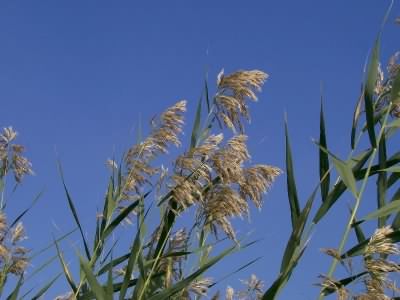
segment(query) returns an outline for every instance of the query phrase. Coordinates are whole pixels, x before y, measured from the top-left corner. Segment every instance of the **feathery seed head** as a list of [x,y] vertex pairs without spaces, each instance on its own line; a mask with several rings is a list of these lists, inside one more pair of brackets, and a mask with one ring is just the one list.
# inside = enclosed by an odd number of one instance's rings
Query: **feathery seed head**
[[277,176],[281,174],[281,170],[275,167],[267,165],[254,165],[254,166],[244,169],[242,178],[239,182],[240,192],[243,198],[247,197],[252,200],[256,207],[260,209],[262,205],[262,198],[263,194],[267,192]]
[[235,293],[233,288],[229,286],[228,286],[226,290],[226,292],[225,299],[228,300],[233,300],[234,294]]
[[238,129],[243,132],[242,118],[249,120],[250,118],[246,101],[248,99],[256,101],[257,97],[254,91],[260,91],[262,86],[267,78],[267,74],[258,70],[251,71],[239,71],[226,76],[224,74],[222,70],[219,74],[217,80],[218,91],[215,100],[217,108],[216,114],[218,119],[222,119],[223,123],[229,128],[234,129],[232,130]]
[[383,254],[400,254],[399,248],[398,248],[397,244],[393,243],[391,239],[387,237],[387,236],[393,232],[393,229],[389,226],[385,226],[387,227],[378,228],[372,236],[366,248],[365,249],[365,256],[370,256],[376,253]]
[[134,191],[138,192],[139,188],[146,182],[148,177],[158,173],[158,169],[152,168],[149,163],[157,156],[161,154],[167,153],[167,149],[170,143],[178,147],[180,143],[178,136],[182,131],[183,121],[183,114],[186,110],[186,101],[180,101],[161,114],[158,123],[155,120],[151,134],[142,142],[130,148],[125,156],[125,161],[127,172],[125,179],[126,192]]
[[199,296],[207,296],[207,293],[209,288],[213,283],[213,282],[212,278],[201,278],[203,279],[198,279],[193,281],[190,285],[189,290],[195,294]]
[[242,167],[244,162],[251,158],[247,149],[246,140],[247,142],[247,136],[243,135],[237,135],[230,139],[224,147],[215,152],[211,159],[212,164],[213,168],[220,177],[224,183],[238,183],[242,179],[243,173]]
[[24,239],[26,239],[25,232],[23,225],[20,221],[14,228],[12,232],[11,240],[13,244],[14,244]]

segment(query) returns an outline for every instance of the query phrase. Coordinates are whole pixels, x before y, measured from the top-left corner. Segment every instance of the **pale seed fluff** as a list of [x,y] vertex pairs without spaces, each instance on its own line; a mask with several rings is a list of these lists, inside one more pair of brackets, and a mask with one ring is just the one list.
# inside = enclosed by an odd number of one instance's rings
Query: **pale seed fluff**
[[246,143],[247,139],[247,135],[236,135],[230,139],[224,147],[215,152],[211,158],[212,166],[215,171],[224,183],[238,183],[242,179],[243,173],[243,163],[250,159],[250,155],[248,151]]
[[337,295],[337,299],[340,300],[347,300],[349,296],[349,293],[346,288],[339,283],[339,282],[332,278],[328,277],[324,275],[319,275],[319,276],[322,280],[320,284],[319,285],[327,292],[335,292]]
[[260,91],[262,86],[267,78],[267,74],[259,70],[245,71],[239,71],[225,76],[223,70],[218,74],[217,81],[218,91],[215,97],[215,102],[217,109],[216,114],[217,118],[223,122],[227,127],[232,129],[235,131],[237,129],[243,132],[242,118],[249,120],[250,116],[248,111],[247,98],[254,101],[258,99],[254,91]]
[[225,299],[228,300],[233,300],[234,298],[234,293],[235,293],[233,288],[229,286],[226,289]]
[[24,228],[22,223],[20,221],[14,228],[12,232],[11,240],[13,244],[14,244],[24,239],[26,239]]
[[10,126],[11,127],[7,127],[3,128],[3,132],[4,133],[0,134],[0,143],[4,144],[8,144],[10,143],[17,137],[18,133]]
[[381,254],[400,254],[399,248],[398,248],[397,244],[393,243],[391,239],[387,236],[393,232],[393,229],[389,226],[384,226],[386,227],[379,228],[375,231],[370,240],[366,248],[365,249],[365,253],[364,255],[368,256],[372,255],[376,253]]
[[281,171],[279,168],[267,165],[254,165],[254,166],[244,169],[243,170],[242,178],[239,182],[240,192],[243,198],[248,198],[254,203],[256,207],[260,209],[262,205],[262,198],[263,194],[267,192],[277,176],[281,175]]
[[153,121],[152,132],[144,141],[131,147],[125,156],[125,162],[127,171],[124,179],[126,192],[135,191],[137,192],[140,187],[148,181],[148,177],[158,173],[158,169],[151,167],[150,162],[156,157],[161,154],[167,153],[168,147],[170,145],[180,146],[180,142],[178,135],[182,132],[183,120],[183,114],[186,110],[186,101],[182,100],[177,103],[162,113],[158,121]]
[[190,286],[189,290],[195,294],[199,296],[207,296],[207,293],[209,288],[213,283],[213,282],[212,278],[201,278],[203,279],[198,279],[193,281],[190,285]]

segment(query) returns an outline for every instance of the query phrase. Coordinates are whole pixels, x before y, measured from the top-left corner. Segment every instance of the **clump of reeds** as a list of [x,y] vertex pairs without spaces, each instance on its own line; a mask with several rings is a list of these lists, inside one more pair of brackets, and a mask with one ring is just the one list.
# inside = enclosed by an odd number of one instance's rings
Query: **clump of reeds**
[[[210,287],[214,285],[214,280],[202,274],[225,256],[252,245],[241,242],[231,222],[232,218],[246,217],[249,213],[251,203],[261,210],[264,195],[281,172],[279,168],[264,164],[252,164],[250,152],[247,147],[248,136],[244,135],[245,121],[250,119],[248,100],[254,101],[267,77],[263,71],[240,71],[227,75],[219,73],[215,95],[211,98],[206,85],[204,97],[198,105],[190,141],[186,147],[181,135],[185,127],[186,101],[180,101],[168,108],[151,122],[151,131],[148,135],[129,148],[119,165],[113,160],[106,161],[112,173],[105,198],[103,211],[98,213],[94,243],[91,251],[80,224],[76,210],[65,184],[65,190],[82,238],[84,254],[80,261],[83,272],[76,283],[64,260],[61,251],[57,246],[58,255],[72,292],[69,296],[84,300],[91,292],[98,298],[108,298],[115,294],[122,299],[127,296],[132,299],[193,299],[208,295]],[[117,233],[124,221],[136,226],[129,255],[112,259],[113,246],[109,243],[111,234]],[[160,211],[160,223],[147,233],[147,215],[154,200]],[[170,159],[168,155],[170,146],[184,149],[172,160],[173,168],[169,170],[162,165],[156,165],[156,161]],[[214,245],[221,243],[220,234],[225,234],[233,243],[220,254],[213,255]],[[177,219],[189,212],[195,216],[184,228],[175,228]],[[261,295],[261,282],[252,277],[249,283],[257,295]],[[116,277],[107,283],[102,279],[107,273]],[[194,265],[194,256],[200,256]],[[153,194],[155,200],[150,199]]]
[[25,175],[33,175],[32,166],[28,159],[23,156],[24,150],[23,146],[15,143],[17,136],[17,132],[11,127],[6,127],[0,135],[0,192],[1,196],[0,209],[0,297],[10,275],[14,275],[22,279],[29,263],[28,249],[22,246],[21,243],[26,237],[24,227],[21,221],[16,220],[9,222],[5,211],[6,203],[6,180],[9,174],[12,174],[17,184],[21,183]]

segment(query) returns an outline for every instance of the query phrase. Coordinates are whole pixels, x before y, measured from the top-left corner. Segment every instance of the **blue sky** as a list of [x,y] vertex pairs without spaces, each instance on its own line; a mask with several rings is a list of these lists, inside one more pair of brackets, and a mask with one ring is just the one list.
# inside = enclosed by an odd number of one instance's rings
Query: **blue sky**
[[[9,213],[15,213],[28,205],[34,194],[44,188],[46,193],[25,221],[30,238],[26,244],[37,249],[50,241],[52,233],[64,232],[73,227],[56,168],[57,157],[61,160],[68,185],[74,197],[85,227],[90,231],[104,192],[108,174],[104,162],[115,153],[119,154],[133,143],[139,118],[145,124],[150,118],[178,100],[189,100],[188,123],[192,120],[196,103],[201,91],[205,70],[209,73],[210,84],[214,85],[216,76],[223,67],[227,73],[240,69],[262,69],[270,75],[258,103],[251,106],[252,123],[248,128],[253,161],[271,164],[284,168],[284,148],[283,115],[287,112],[300,194],[304,203],[318,178],[317,150],[310,137],[318,137],[320,86],[323,81],[329,147],[343,157],[349,150],[349,132],[354,105],[359,93],[365,59],[377,33],[382,18],[389,1],[310,1],[173,1],[1,1],[0,6],[0,102],[2,110],[0,126],[13,126],[20,134],[20,142],[26,145],[36,173],[13,197]],[[214,273],[219,274],[239,261],[262,255],[263,259],[251,268],[222,283],[222,290],[228,284],[236,286],[239,279],[255,273],[269,285],[278,273],[282,250],[290,233],[289,214],[283,175],[267,196],[263,212],[252,212],[250,225],[242,224],[241,231],[255,229],[254,237],[264,237],[263,242],[235,259],[223,263]],[[327,273],[330,261],[319,252],[319,247],[337,247],[347,210],[345,203],[337,206],[315,231],[309,249],[280,299],[310,299],[318,293],[314,286],[318,273]],[[383,63],[397,49],[395,43],[400,29],[393,23],[400,7],[396,4],[384,32],[382,51]],[[184,138],[189,141],[190,125]]]

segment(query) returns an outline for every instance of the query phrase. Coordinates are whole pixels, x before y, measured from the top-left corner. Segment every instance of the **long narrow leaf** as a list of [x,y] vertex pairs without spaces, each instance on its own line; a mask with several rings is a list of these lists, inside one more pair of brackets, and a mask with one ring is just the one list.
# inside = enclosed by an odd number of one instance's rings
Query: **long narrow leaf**
[[30,299],[34,300],[37,300],[41,298],[50,288],[58,279],[62,274],[63,273],[60,273],[57,275],[52,279],[44,286],[39,290],[37,294],[36,294]]
[[[322,203],[313,219],[313,223],[317,224],[321,220],[334,204],[346,190],[346,186],[342,180],[335,185],[329,193],[326,201]],[[358,181],[364,178],[365,172],[366,170],[362,169],[362,168],[368,160],[372,153],[371,149],[361,154],[361,155],[352,169],[354,176]],[[373,168],[371,168],[371,177],[373,174]],[[400,160],[400,154],[399,157]]]
[[354,149],[355,147],[356,139],[356,135],[358,123],[361,113],[361,106],[363,102],[364,96],[363,90],[364,88],[363,86],[362,89],[361,95],[358,100],[353,114],[352,126],[351,135],[351,148]]
[[165,289],[149,298],[148,300],[162,300],[167,299],[187,287],[190,283],[201,275],[206,271],[217,263],[226,256],[232,253],[236,250],[246,248],[253,243],[250,243],[240,248],[239,249],[236,245],[227,249],[218,255],[208,260],[204,265],[194,272],[185,278],[178,282],[173,285],[172,287]]
[[8,295],[7,300],[17,300],[18,298],[19,292],[21,287],[23,283],[23,277],[22,274],[19,278],[19,279],[16,286],[9,296]]
[[351,192],[355,198],[358,196],[358,190],[357,192],[356,182],[352,169],[349,163],[341,160],[335,157],[331,157],[334,165],[342,180],[346,186]]
[[199,99],[195,116],[191,137],[191,143],[190,148],[195,148],[198,142],[198,139],[200,135],[201,123],[201,117],[202,107],[203,95],[201,95],[200,99]]
[[[378,173],[377,186],[377,206],[378,210],[384,207],[386,203],[387,178],[387,173],[383,171]],[[386,144],[386,139],[385,134],[383,134],[380,140],[379,145],[378,158],[379,162],[378,163],[380,168],[382,169],[386,168],[387,155]],[[380,228],[385,226],[386,220],[386,216],[384,217],[379,217],[378,220],[378,227]]]
[[89,261],[91,257],[87,241],[86,240],[78,215],[72,199],[66,185],[63,173],[61,164],[62,163],[58,162],[59,171],[64,189],[67,199],[69,207],[72,213],[74,219],[79,229],[82,240],[84,245],[85,253]]
[[285,120],[285,133],[286,155],[286,162],[287,184],[287,190],[290,207],[292,225],[293,230],[294,228],[300,213],[300,209],[297,191],[295,180],[293,162],[290,144],[289,137],[288,129],[287,120]]
[[87,261],[85,261],[83,257],[79,256],[80,264],[81,267],[87,279],[89,285],[97,300],[106,300],[106,297],[105,292],[103,288],[99,283],[93,273]]
[[11,227],[15,226],[24,215],[29,212],[36,203],[40,198],[43,195],[44,191],[42,190],[34,199],[30,205],[29,206],[29,207],[22,211],[14,220],[11,224],[10,227]]
[[55,239],[54,242],[57,252],[64,274],[67,281],[74,293],[78,292],[77,291],[77,288],[75,283],[70,272],[68,267],[64,260],[63,256],[59,248],[58,243]]
[[387,216],[393,213],[400,211],[400,199],[399,199],[385,205],[373,212],[372,212],[361,219],[358,223],[369,220],[382,218]]
[[385,14],[380,31],[379,32],[374,45],[367,68],[367,72],[366,76],[365,85],[364,100],[366,115],[367,126],[370,142],[373,148],[376,148],[377,146],[375,131],[374,127],[374,91],[378,77],[379,68],[380,50],[380,42],[383,29],[384,25],[388,18],[390,12],[393,5],[393,0],[391,3]]
[[[321,183],[321,198],[324,203],[326,201],[329,191],[330,182],[329,165],[329,161],[328,154],[320,148],[319,151],[319,171]],[[323,148],[327,149],[326,133],[324,115],[323,108],[322,95],[321,97],[320,122],[320,136],[319,143]]]
[[[359,243],[341,255],[342,259],[355,256],[362,255],[364,252],[365,248],[368,244],[370,239],[370,237],[363,242]],[[386,236],[388,238],[389,238],[392,243],[396,243],[400,242],[400,230],[396,230]]]

